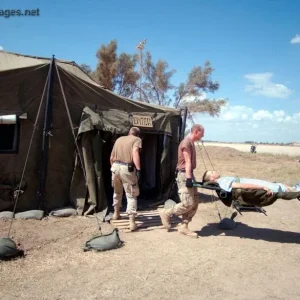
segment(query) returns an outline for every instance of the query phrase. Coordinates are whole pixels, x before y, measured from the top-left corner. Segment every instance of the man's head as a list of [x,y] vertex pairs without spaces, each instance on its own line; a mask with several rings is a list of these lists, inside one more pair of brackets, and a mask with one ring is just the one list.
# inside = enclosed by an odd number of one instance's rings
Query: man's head
[[140,133],[140,129],[137,127],[132,127],[129,132],[128,135],[131,135],[139,137]]
[[213,181],[214,181],[220,178],[220,174],[218,172],[214,171],[206,171],[203,175],[202,182]]
[[196,124],[192,126],[190,136],[193,141],[197,141],[201,140],[201,139],[204,135],[204,131],[205,131],[203,126],[199,124]]

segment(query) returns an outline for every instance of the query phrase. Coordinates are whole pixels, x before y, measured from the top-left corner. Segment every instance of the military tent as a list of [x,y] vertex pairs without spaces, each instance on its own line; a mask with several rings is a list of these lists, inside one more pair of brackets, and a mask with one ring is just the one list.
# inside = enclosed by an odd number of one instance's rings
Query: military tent
[[112,200],[111,176],[109,158],[111,149],[116,138],[127,134],[131,126],[136,125],[141,129],[143,144],[141,155],[143,178],[140,200],[157,201],[166,198],[174,177],[177,157],[177,148],[184,128],[180,110],[148,104],[121,97],[103,88],[94,81],[73,61],[65,61],[54,58],[44,58],[0,51],[0,211],[13,210],[16,188],[20,182],[23,170],[25,171],[15,212],[22,212],[28,210],[40,209],[48,213],[52,210],[71,205],[76,208],[79,214],[88,213],[94,208],[99,212],[106,212]]

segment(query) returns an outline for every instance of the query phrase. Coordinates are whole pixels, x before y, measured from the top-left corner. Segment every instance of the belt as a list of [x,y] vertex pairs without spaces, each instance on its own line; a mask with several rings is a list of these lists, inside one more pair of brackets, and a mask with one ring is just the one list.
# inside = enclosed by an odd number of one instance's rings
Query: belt
[[[179,169],[181,170],[176,169],[177,172],[180,173],[186,173],[186,170],[184,169]],[[193,170],[191,173],[193,174]]]
[[113,162],[121,165],[125,165],[127,166],[130,164],[128,163],[127,163],[119,161],[115,161]]

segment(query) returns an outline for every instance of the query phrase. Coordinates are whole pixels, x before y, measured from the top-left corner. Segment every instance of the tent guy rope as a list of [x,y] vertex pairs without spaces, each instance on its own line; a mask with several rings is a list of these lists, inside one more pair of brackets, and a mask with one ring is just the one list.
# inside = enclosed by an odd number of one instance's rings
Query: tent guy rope
[[[21,186],[23,181],[26,168],[30,152],[32,144],[33,139],[36,131],[38,120],[39,118],[42,105],[45,94],[46,89],[48,81],[50,74],[51,70],[49,67],[49,71],[46,80],[42,95],[38,110],[36,117],[35,124],[34,122],[33,130],[29,145],[25,161],[23,169],[21,178],[17,192],[16,199],[14,204],[13,213],[13,217],[15,214],[15,212],[19,197],[20,189],[21,191]],[[12,216],[8,232],[7,237],[9,237],[12,225],[14,219]]]
[[[67,102],[67,100],[64,91],[60,76],[57,65],[55,63],[55,66],[62,94],[64,101],[65,106],[68,117],[74,140],[80,161],[82,169],[84,176],[86,186],[87,186],[87,182],[85,170],[82,157],[78,146],[76,137],[74,131],[72,120]],[[95,217],[97,221],[98,228],[101,234],[102,234],[101,227],[101,225],[97,216],[96,210],[94,205],[93,211],[94,209]]]

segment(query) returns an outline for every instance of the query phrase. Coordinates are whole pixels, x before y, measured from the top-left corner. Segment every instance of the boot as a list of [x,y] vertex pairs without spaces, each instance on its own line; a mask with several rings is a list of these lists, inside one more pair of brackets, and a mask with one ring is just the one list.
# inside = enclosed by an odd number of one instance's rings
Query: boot
[[120,208],[115,206],[114,209],[114,213],[112,217],[112,220],[119,220],[121,218],[120,215]]
[[169,210],[163,209],[162,210],[161,209],[159,213],[163,226],[168,230],[166,231],[170,231],[171,227],[170,220],[170,216],[166,213],[170,210],[168,209]]
[[299,201],[300,197],[300,192],[279,192],[278,194],[278,198],[280,198],[284,200],[289,200],[298,199]]
[[179,232],[182,234],[193,237],[197,238],[198,236],[198,234],[197,233],[192,231],[188,229],[188,225],[187,223],[183,223],[183,224],[179,226],[178,231]]
[[129,215],[129,221],[130,229],[131,231],[135,231],[137,228],[137,226],[135,222],[135,215]]

